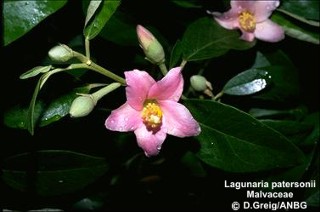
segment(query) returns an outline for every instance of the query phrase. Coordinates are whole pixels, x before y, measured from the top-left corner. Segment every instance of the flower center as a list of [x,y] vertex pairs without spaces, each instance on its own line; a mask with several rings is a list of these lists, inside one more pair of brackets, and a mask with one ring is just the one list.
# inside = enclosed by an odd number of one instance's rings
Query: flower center
[[247,11],[244,11],[239,14],[238,19],[240,26],[243,30],[249,32],[253,32],[255,30],[256,24],[256,20],[253,14]]
[[144,102],[144,106],[141,115],[143,122],[146,126],[148,130],[157,131],[161,125],[162,123],[162,111],[157,101],[153,100],[147,100]]

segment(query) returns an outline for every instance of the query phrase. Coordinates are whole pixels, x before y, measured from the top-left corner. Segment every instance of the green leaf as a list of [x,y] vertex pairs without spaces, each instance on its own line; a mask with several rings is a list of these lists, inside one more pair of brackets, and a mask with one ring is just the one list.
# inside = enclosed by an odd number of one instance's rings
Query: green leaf
[[304,18],[289,12],[285,10],[279,9],[276,10],[291,17],[303,23],[305,23],[312,26],[320,27],[320,22],[306,19]]
[[260,120],[262,123],[270,127],[284,135],[291,140],[294,144],[298,145],[303,142],[303,141],[309,134],[312,130],[313,126],[310,124],[302,123],[297,121],[285,120],[275,120],[268,119],[264,120]]
[[181,42],[182,41],[178,40],[177,41],[172,49],[169,65],[170,69],[176,66],[177,66],[177,65],[181,59],[183,49],[182,48]]
[[29,1],[20,1],[4,0],[3,9],[4,39],[4,44],[5,46],[11,43],[24,35],[37,25],[47,17],[54,13],[61,8],[66,4],[67,0],[51,1],[53,0]]
[[249,114],[256,118],[275,118],[279,117],[283,119],[283,118],[290,119],[301,120],[307,113],[307,108],[304,106],[299,106],[297,107],[284,110],[269,109],[261,108],[252,108],[249,110]]
[[107,40],[122,46],[138,46],[138,41],[137,39],[135,23],[129,19],[131,18],[126,14],[119,11],[116,11],[109,20],[103,28],[99,35],[103,38]]
[[237,75],[228,81],[223,88],[223,92],[226,94],[233,95],[248,95],[253,94],[260,91],[266,87],[269,84],[271,76],[270,75],[269,76],[267,71],[260,69],[249,69]]
[[93,16],[100,5],[102,1],[103,0],[91,0],[89,3],[89,4],[87,8],[87,13],[85,21],[85,25],[83,26],[86,26],[89,21]]
[[103,3],[95,13],[94,17],[91,18],[91,21],[88,22],[84,29],[84,36],[88,39],[90,40],[97,36],[119,6],[121,1],[119,0],[104,0]]
[[252,69],[257,68],[261,68],[266,67],[271,65],[267,58],[260,52],[258,51],[256,54],[256,56],[254,64],[251,68]]
[[90,196],[85,197],[73,204],[72,209],[70,210],[77,211],[99,211],[103,210],[103,206],[105,205],[105,201],[109,194],[109,191],[103,191],[105,192],[90,194]]
[[318,20],[319,22],[319,1],[315,0],[282,0],[279,9],[285,10],[289,12],[305,18],[308,19],[314,20]]
[[256,42],[247,42],[240,39],[240,33],[236,30],[228,30],[223,28],[216,22],[211,18],[201,18],[189,25],[182,39],[183,59],[187,61],[192,61],[208,59],[220,56],[224,54],[231,49],[240,50],[245,50],[250,48],[254,46]]
[[[64,95],[52,100],[49,104],[45,104],[42,100],[35,101],[34,104],[32,100],[33,108],[33,120],[34,118],[33,124],[37,123],[39,127],[43,127],[59,120],[65,116],[69,114],[69,110],[73,100],[77,97],[77,93],[89,93],[90,89],[90,86],[84,86],[82,87],[76,88],[69,92]],[[30,109],[16,106],[4,114],[4,122],[6,126],[13,128],[28,129],[27,120],[28,114]]]
[[300,87],[299,82],[298,73],[296,68],[287,56],[281,51],[276,52],[271,54],[265,54],[265,56],[272,65],[268,67],[264,67],[263,69],[268,72],[271,77],[272,82],[269,88],[264,90],[260,94],[253,97],[256,98],[267,100],[277,101],[282,102],[292,100],[296,100],[300,93]]
[[30,70],[26,72],[21,75],[20,76],[19,78],[21,79],[25,79],[30,78],[36,76],[41,73],[45,73],[51,70],[52,69],[52,65],[47,65],[49,66],[39,66],[35,67]]
[[[16,106],[12,108],[4,113],[4,124],[8,127],[20,129],[27,129],[26,123],[28,111],[29,109],[25,107],[20,106]],[[34,118],[35,120],[39,120],[40,116],[42,113],[45,107],[45,104],[41,101],[37,101],[34,107]]]
[[[71,151],[53,150],[43,150],[35,153],[25,153],[13,156],[4,160],[3,172],[1,177],[6,184],[20,191],[26,191],[29,187],[33,185],[38,195],[44,196],[59,195],[76,191],[82,189],[90,184],[105,173],[108,169],[108,164],[106,164],[105,158],[88,155]],[[38,164],[34,164],[36,158]],[[35,167],[33,169],[29,167]]]
[[281,134],[260,122],[251,116],[233,107],[218,102],[205,100],[186,100],[185,104],[191,112],[196,120],[200,123],[202,131],[200,135],[195,138],[199,140],[201,146],[197,155],[201,160],[210,165],[227,171],[236,172],[251,172],[255,171],[268,170],[281,167],[288,167],[300,164],[304,161],[304,156],[302,152]]
[[41,118],[39,124],[40,127],[50,124],[59,120],[70,113],[69,112],[72,103],[74,99],[78,96],[77,93],[85,94],[89,93],[90,89],[88,85],[83,87],[75,88],[70,92],[51,101],[50,103],[45,109],[41,115]]
[[308,42],[315,44],[320,44],[319,38],[318,28],[316,28],[313,31],[309,30],[305,27],[304,28],[293,22],[285,18],[285,16],[279,13],[274,13],[272,17],[272,20],[280,25],[284,30],[286,34],[287,35],[296,39]]

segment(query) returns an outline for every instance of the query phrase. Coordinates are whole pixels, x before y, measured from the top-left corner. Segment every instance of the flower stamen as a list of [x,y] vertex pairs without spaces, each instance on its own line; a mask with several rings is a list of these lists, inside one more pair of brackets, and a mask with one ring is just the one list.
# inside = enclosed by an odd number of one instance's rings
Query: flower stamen
[[155,131],[159,130],[160,125],[161,127],[162,121],[162,111],[158,103],[154,100],[146,100],[144,103],[144,105],[141,115],[143,122],[146,126],[148,130]]
[[244,11],[240,13],[238,17],[239,24],[242,30],[249,32],[253,32],[255,30],[256,26],[256,20],[254,16],[251,12],[245,11]]

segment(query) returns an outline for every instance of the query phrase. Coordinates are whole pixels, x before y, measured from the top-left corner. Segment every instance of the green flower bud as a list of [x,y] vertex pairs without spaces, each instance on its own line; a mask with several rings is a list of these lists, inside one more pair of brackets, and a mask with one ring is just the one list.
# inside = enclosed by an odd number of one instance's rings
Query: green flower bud
[[162,46],[158,41],[153,35],[152,33],[142,26],[140,25],[138,25],[136,31],[137,29],[137,34],[140,45],[143,50],[145,54],[147,59],[151,62],[158,65],[159,64],[163,63],[165,60],[165,54]]
[[74,118],[77,118],[87,116],[94,108],[96,104],[96,102],[92,97],[91,95],[82,95],[76,98],[75,98],[71,105],[69,112],[70,116]]
[[190,78],[190,82],[193,89],[194,87],[194,90],[198,91],[202,92],[200,91],[205,91],[207,88],[207,82],[206,78],[200,75],[194,75]]
[[73,56],[73,50],[71,49],[67,46],[63,44],[59,44],[61,45],[58,45],[49,50],[48,54],[50,58],[54,61],[61,62],[65,62],[72,58]]

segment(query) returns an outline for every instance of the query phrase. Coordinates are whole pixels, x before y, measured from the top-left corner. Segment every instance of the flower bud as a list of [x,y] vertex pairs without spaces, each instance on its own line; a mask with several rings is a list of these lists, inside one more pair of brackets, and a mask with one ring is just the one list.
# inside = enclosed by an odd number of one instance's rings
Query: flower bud
[[203,91],[207,89],[207,82],[206,78],[200,75],[194,75],[190,78],[190,82],[193,89],[194,87],[194,90],[199,91]]
[[193,75],[190,79],[191,86],[195,91],[202,92],[208,96],[211,97],[213,97],[212,88],[212,86],[210,82],[206,80],[206,78],[200,75]]
[[72,49],[71,49],[67,46],[63,44],[60,44],[50,49],[48,53],[49,57],[54,61],[61,62],[65,62],[72,58],[73,57],[73,53]]
[[165,54],[162,46],[158,41],[153,35],[152,33],[142,26],[140,25],[138,25],[136,29],[137,30],[137,34],[140,45],[143,50],[145,54],[147,59],[151,62],[155,64],[160,64],[164,62],[165,60]]
[[82,95],[74,99],[71,105],[69,112],[70,116],[74,118],[77,118],[86,116],[92,111],[96,104],[96,101],[90,96],[92,95]]

